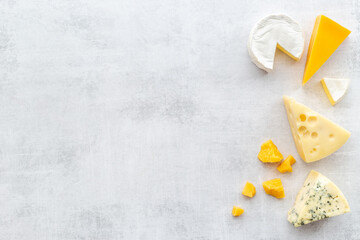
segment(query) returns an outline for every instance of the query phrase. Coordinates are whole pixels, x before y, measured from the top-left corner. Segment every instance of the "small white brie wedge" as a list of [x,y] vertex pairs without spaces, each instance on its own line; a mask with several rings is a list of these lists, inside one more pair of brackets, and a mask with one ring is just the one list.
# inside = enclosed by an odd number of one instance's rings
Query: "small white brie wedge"
[[248,42],[248,51],[252,61],[260,68],[268,72],[272,71],[274,63],[276,48],[278,48],[286,54],[295,60],[300,60],[304,50],[305,38],[301,26],[294,20],[288,16],[283,14],[279,14],[275,15],[270,15],[258,21],[251,31]]
[[349,79],[326,78],[325,78],[324,77],[321,81],[322,85],[327,96],[331,104],[334,105],[343,99],[344,96],[349,86]]

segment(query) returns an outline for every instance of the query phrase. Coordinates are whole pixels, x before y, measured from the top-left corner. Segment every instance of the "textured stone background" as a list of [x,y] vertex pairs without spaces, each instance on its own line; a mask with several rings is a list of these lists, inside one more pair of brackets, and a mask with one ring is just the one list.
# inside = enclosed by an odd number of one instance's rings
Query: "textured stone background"
[[[360,131],[359,32],[360,6],[358,1],[322,0],[276,1],[136,0],[0,0],[0,239],[12,240],[73,239],[198,239],[360,239],[359,149]],[[266,14],[285,12],[300,22],[306,34],[307,47],[316,15],[325,14],[354,31],[305,88],[300,88],[306,54],[298,63],[277,51],[274,73],[266,74],[250,61],[246,47],[248,34],[254,23]],[[324,160],[308,165],[299,159],[291,135],[281,97],[283,93],[292,96],[352,131],[352,136],[343,148]],[[352,209],[351,213],[295,229],[286,221],[286,214],[310,169],[316,169],[330,178],[341,188],[348,199]],[[282,175],[272,166],[261,164],[256,158],[261,142],[272,138],[284,155],[293,154],[297,160],[293,173]],[[323,76],[352,78],[351,87],[343,102],[334,107],[330,105],[319,82]],[[281,200],[270,197],[263,192],[260,182],[281,176],[286,190],[286,198]],[[254,182],[258,190],[256,197],[249,200],[240,194],[246,180]],[[246,213],[239,218],[232,218],[231,211],[233,204],[244,206]]]

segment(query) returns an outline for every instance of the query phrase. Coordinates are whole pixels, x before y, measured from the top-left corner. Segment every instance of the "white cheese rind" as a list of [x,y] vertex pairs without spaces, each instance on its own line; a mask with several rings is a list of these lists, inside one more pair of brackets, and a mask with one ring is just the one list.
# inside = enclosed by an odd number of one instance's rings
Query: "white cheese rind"
[[341,101],[346,93],[349,86],[349,79],[345,79],[329,78],[323,78],[321,81],[325,84],[327,91],[334,103],[335,104]]
[[333,153],[343,146],[350,136],[350,132],[313,110],[289,97],[284,96],[284,102],[291,130],[296,147],[301,158],[306,162],[312,162],[317,161]]
[[307,224],[312,222],[346,213],[350,211],[349,205],[345,197],[338,187],[333,182],[323,175],[313,170],[312,170],[305,181],[296,198],[293,208],[288,213],[288,221],[296,227]]
[[278,14],[276,15],[270,15],[260,20],[253,28],[250,33],[248,43],[248,51],[252,61],[260,68],[268,72],[272,71],[273,67],[276,49],[278,47],[288,55],[294,59],[299,60],[303,54],[305,43],[304,34],[300,25],[295,20],[284,14]]

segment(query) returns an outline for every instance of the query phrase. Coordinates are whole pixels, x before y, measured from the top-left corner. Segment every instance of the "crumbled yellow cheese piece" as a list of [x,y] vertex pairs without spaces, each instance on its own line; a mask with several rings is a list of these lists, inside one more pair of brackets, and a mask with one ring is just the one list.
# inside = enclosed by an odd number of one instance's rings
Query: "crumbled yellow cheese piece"
[[277,168],[279,172],[283,173],[288,172],[292,172],[292,168],[291,165],[292,165],[297,161],[292,157],[294,156],[289,155]]
[[280,162],[283,158],[282,154],[280,152],[277,147],[272,141],[273,140],[268,140],[268,141],[264,143],[261,145],[261,149],[258,155],[259,160],[260,160],[263,162],[269,162],[271,163],[276,162]]
[[253,184],[249,182],[246,182],[245,186],[242,192],[242,194],[246,196],[251,198],[256,194],[256,190]]
[[284,198],[285,196],[284,189],[282,184],[281,179],[277,178],[278,179],[274,179],[263,182],[263,186],[266,193],[273,196],[277,198]]
[[232,215],[235,217],[237,217],[243,214],[244,213],[244,209],[240,208],[241,207],[234,206],[232,211]]

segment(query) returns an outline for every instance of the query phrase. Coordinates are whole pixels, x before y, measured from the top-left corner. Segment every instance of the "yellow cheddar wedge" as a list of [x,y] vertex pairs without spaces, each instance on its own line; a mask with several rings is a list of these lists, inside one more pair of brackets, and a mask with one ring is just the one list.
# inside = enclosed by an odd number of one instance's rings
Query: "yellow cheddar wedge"
[[352,32],[329,18],[320,14],[316,19],[309,46],[303,79],[303,85],[313,76],[318,69],[322,66],[341,44],[347,37],[351,33]]
[[347,141],[350,136],[350,132],[304,105],[297,102],[294,99],[284,96],[284,101],[288,119],[297,150],[302,159],[306,162],[312,162],[317,161],[331,154],[336,151]]

